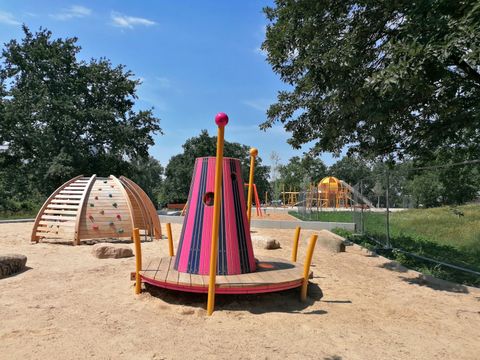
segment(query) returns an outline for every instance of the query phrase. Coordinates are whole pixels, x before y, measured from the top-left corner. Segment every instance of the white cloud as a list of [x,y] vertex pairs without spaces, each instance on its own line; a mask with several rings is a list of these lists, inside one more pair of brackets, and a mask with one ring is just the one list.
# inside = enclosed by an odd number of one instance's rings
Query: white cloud
[[0,11],[0,23],[6,24],[9,25],[21,25],[21,22],[20,22],[15,18],[13,14],[6,12]]
[[151,26],[156,24],[157,23],[153,21],[145,18],[135,17],[123,15],[115,12],[111,13],[112,24],[117,27],[133,29],[135,25],[147,26]]
[[75,18],[82,18],[91,15],[92,11],[92,10],[83,6],[77,5],[72,5],[72,6],[66,9],[63,9],[60,13],[56,14],[49,15],[53,18],[63,21],[69,20]]
[[253,100],[246,100],[242,103],[256,110],[263,111],[261,112],[266,112],[269,107],[274,101],[270,100],[262,99],[257,99]]
[[160,87],[163,88],[169,88],[171,87],[171,83],[169,79],[165,77],[156,77],[156,79],[158,82]]

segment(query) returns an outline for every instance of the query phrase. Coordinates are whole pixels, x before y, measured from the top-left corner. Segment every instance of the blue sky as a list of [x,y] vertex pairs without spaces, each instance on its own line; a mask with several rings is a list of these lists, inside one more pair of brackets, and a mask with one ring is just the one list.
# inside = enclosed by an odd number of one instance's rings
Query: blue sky
[[[257,147],[263,160],[267,165],[272,151],[277,152],[283,164],[291,157],[302,154],[303,150],[294,150],[285,142],[289,137],[280,124],[264,133],[257,126],[265,120],[265,109],[275,100],[277,91],[285,87],[271,69],[260,49],[264,36],[266,21],[261,9],[272,1],[152,1],[48,1],[26,0],[22,1],[0,1],[0,41],[2,45],[11,39],[22,37],[21,24],[25,23],[32,31],[44,26],[53,32],[54,37],[79,37],[78,43],[82,48],[80,56],[84,59],[107,57],[114,64],[124,64],[143,82],[138,91],[137,109],[154,107],[154,112],[161,120],[161,126],[165,134],[155,136],[155,144],[149,152],[165,166],[171,156],[181,152],[181,146],[187,138],[198,135],[201,129],[206,129],[212,134],[217,133],[213,118],[220,110],[229,114],[230,122],[226,129],[226,140]],[[328,165],[335,161],[328,153],[321,157]]]

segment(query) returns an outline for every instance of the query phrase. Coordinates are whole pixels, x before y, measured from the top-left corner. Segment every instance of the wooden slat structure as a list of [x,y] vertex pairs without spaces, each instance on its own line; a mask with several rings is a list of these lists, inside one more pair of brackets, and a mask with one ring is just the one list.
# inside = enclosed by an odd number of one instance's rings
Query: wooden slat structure
[[160,239],[161,235],[160,221],[153,204],[147,195],[136,183],[126,177],[117,178],[112,175],[107,178],[99,177],[95,175],[90,177],[78,176],[68,181],[56,190],[44,203],[35,220],[31,237],[31,242],[38,242],[42,239],[60,239],[72,242],[77,245],[83,240],[112,238],[117,239],[131,239],[133,228],[138,228],[142,230],[144,235]]
[[[266,257],[257,262],[257,269],[255,272],[235,275],[216,275],[216,293],[221,294],[235,294],[262,293],[280,291],[302,286],[304,269],[302,264],[274,258]],[[150,260],[140,273],[142,282],[168,289],[200,293],[207,293],[209,279],[208,275],[191,274],[183,272],[179,272],[174,269],[175,257],[163,257]]]

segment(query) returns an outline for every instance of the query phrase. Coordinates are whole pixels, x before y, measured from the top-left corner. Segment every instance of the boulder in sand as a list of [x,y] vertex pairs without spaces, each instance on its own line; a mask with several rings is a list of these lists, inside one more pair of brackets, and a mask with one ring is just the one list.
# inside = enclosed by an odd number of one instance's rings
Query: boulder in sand
[[318,232],[318,237],[317,244],[323,248],[329,251],[334,253],[345,252],[345,242],[344,244],[345,239],[342,237],[327,230],[322,230]]
[[127,246],[118,244],[103,243],[99,243],[92,246],[92,254],[96,257],[101,259],[110,258],[123,258],[130,257],[134,256],[133,252],[131,248]]
[[0,278],[6,277],[22,271],[25,267],[27,261],[27,257],[23,255],[19,254],[8,254],[4,255],[0,255]]
[[271,250],[274,249],[278,249],[282,246],[278,240],[268,237],[262,236],[252,236],[252,241],[258,246],[262,248]]

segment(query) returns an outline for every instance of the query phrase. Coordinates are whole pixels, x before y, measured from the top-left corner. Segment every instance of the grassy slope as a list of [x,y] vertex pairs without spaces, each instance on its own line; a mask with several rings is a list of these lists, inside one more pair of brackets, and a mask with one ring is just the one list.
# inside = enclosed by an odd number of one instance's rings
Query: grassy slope
[[15,219],[34,219],[36,216],[38,211],[32,211],[28,212],[13,212],[15,213],[9,212],[0,212],[0,220]]
[[[405,236],[418,237],[441,244],[448,245],[458,248],[475,246],[480,246],[480,205],[466,205],[456,208],[465,214],[459,217],[452,212],[449,207],[444,207],[428,209],[415,209],[399,212],[390,213],[391,223],[390,229],[392,237]],[[353,212],[349,211],[338,211],[334,212],[325,212],[313,213],[310,217],[306,218],[295,212],[291,212],[292,215],[305,220],[312,220],[338,222],[353,222]],[[385,220],[386,222],[386,214],[382,213],[364,212],[365,226],[365,230],[369,233],[383,236],[386,232]]]

